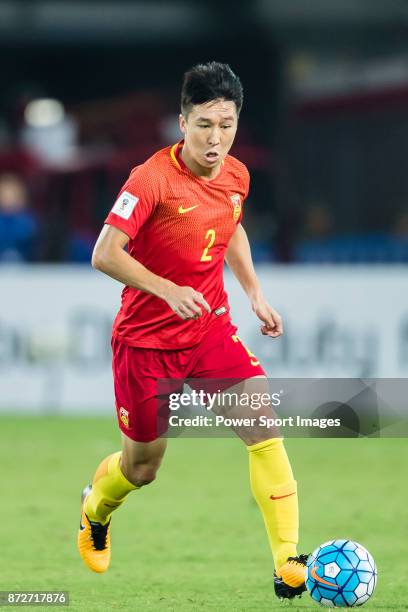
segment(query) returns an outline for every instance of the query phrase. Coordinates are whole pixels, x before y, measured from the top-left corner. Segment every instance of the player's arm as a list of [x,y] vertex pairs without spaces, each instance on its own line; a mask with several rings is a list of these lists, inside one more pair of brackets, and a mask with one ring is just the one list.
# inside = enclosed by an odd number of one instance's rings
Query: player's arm
[[280,316],[267,302],[264,296],[253,265],[250,247],[247,235],[241,224],[238,224],[236,230],[231,238],[226,252],[225,259],[229,267],[250,299],[252,308],[258,317],[263,323],[261,330],[262,334],[274,337],[278,337],[283,333],[282,320]]
[[124,250],[129,240],[129,236],[119,229],[111,225],[105,224],[95,245],[92,257],[92,266],[120,282],[131,287],[153,295],[165,301],[174,312],[182,319],[196,318],[202,314],[201,306],[208,312],[212,311],[202,295],[191,287],[177,285],[169,280],[154,274]]

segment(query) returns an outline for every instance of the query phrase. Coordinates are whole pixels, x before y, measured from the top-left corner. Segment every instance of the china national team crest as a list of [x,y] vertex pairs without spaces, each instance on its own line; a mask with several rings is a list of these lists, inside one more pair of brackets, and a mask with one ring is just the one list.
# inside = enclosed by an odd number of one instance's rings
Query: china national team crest
[[127,429],[129,429],[129,413],[124,407],[120,407],[119,414],[119,416],[120,420]]
[[239,194],[235,194],[231,196],[230,197],[231,201],[233,205],[233,219],[235,222],[239,219],[241,212],[241,197]]

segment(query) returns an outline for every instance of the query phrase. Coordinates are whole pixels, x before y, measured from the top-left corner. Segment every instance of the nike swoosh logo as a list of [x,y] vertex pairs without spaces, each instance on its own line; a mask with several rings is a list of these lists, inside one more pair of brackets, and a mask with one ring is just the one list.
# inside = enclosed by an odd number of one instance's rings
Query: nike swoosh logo
[[295,494],[295,492],[292,492],[292,493],[280,496],[276,496],[272,495],[270,497],[271,500],[275,500],[285,498],[291,496]]
[[80,531],[86,530],[84,529],[86,528],[82,523],[82,519],[80,522]]
[[336,589],[339,589],[339,586],[336,584],[328,581],[321,577],[317,574],[317,570],[319,567],[318,565],[314,565],[310,571],[311,576],[319,583],[329,586]]
[[191,207],[185,208],[181,205],[178,210],[178,213],[183,214],[188,212],[194,209],[200,205],[195,205]]

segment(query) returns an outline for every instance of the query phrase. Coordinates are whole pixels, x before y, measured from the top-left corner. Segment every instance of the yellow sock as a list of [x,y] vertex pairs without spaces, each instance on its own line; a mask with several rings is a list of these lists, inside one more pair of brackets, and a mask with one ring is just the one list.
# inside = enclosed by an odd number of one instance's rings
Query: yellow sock
[[127,480],[120,467],[121,450],[105,458],[96,470],[92,484],[92,491],[87,497],[85,503],[85,512],[90,520],[105,524],[108,520],[110,515],[116,508],[122,504],[129,493],[138,488]]
[[279,569],[286,561],[288,557],[297,555],[296,546],[298,542],[298,509],[297,484],[293,477],[293,473],[281,438],[274,438],[247,447],[249,452],[250,479],[252,491],[263,516],[274,560],[275,569]]

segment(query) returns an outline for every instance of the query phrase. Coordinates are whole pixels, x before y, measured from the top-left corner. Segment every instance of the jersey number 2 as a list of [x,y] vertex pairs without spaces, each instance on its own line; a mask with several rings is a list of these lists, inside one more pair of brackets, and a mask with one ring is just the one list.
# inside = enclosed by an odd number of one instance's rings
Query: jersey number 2
[[211,261],[213,256],[209,255],[208,256],[209,249],[213,246],[215,239],[215,231],[214,229],[210,229],[206,232],[205,239],[209,241],[208,242],[207,246],[204,248],[200,261],[205,262]]

